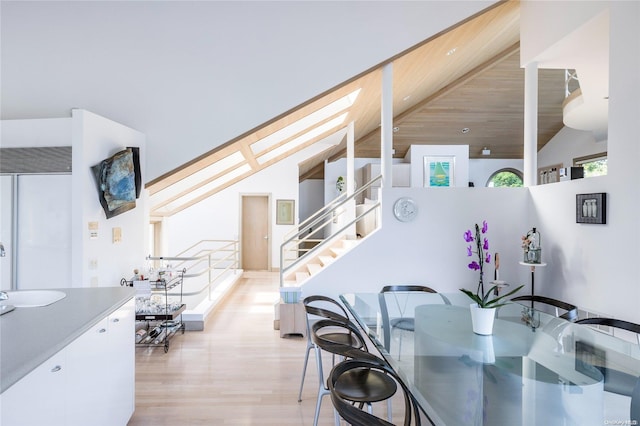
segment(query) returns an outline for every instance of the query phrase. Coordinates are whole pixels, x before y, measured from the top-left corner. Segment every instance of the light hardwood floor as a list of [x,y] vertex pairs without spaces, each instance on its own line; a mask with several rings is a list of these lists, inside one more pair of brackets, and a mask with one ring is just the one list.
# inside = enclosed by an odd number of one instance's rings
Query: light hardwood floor
[[[168,353],[164,353],[162,348],[136,348],[136,410],[128,426],[189,425],[312,425],[318,386],[314,354],[311,355],[301,404],[297,400],[306,343],[306,339],[299,336],[280,338],[279,331],[273,329],[274,303],[278,297],[278,273],[256,272],[245,272],[233,291],[216,309],[207,321],[203,332],[191,331],[172,339]],[[319,425],[333,425],[333,410],[328,394],[324,397]]]

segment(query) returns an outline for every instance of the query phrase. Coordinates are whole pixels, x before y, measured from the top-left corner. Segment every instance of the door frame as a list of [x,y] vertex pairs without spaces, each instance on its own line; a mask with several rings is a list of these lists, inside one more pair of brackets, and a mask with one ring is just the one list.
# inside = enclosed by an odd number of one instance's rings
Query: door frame
[[244,269],[243,260],[244,248],[242,247],[243,235],[244,230],[242,225],[243,223],[243,205],[244,197],[267,197],[267,234],[268,238],[267,251],[267,271],[272,271],[272,193],[252,192],[240,192],[238,201],[239,203],[239,212],[238,223],[240,224],[239,229],[239,236],[238,240],[239,246],[239,252],[240,268]]

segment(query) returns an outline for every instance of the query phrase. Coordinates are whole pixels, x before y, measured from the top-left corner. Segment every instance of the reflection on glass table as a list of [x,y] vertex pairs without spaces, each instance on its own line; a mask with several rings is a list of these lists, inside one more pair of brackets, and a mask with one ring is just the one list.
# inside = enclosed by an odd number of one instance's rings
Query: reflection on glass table
[[[607,389],[603,372],[614,371],[628,380],[633,388],[640,375],[640,348],[637,343],[607,335],[588,326],[573,323],[517,303],[511,303],[499,309],[491,337],[472,333],[468,298],[462,294],[409,294],[387,295],[385,301],[389,318],[414,318],[415,332],[387,329],[380,307],[381,301],[379,293],[342,294],[341,299],[390,364],[406,381],[425,414],[436,425],[599,425],[616,422],[633,424],[630,395],[621,395]],[[523,322],[524,308],[530,317],[528,323]],[[399,338],[403,338],[400,352]]]

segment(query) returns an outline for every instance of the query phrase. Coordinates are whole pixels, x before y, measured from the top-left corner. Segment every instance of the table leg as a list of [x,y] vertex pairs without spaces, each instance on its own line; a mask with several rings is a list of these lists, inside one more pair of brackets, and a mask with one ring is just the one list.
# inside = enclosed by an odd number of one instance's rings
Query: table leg
[[[535,293],[534,288],[535,290],[535,266],[531,266],[531,296],[533,297]],[[535,301],[531,300],[531,307],[533,310],[534,306],[534,302]]]

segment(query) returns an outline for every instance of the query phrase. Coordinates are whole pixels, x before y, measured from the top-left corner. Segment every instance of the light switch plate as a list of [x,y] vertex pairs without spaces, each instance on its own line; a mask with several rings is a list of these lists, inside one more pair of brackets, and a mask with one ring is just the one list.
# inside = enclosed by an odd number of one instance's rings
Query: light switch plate
[[122,240],[122,231],[120,227],[114,227],[112,230],[112,235],[113,243],[120,243]]
[[89,234],[90,239],[96,239],[98,238],[98,234],[99,222],[95,221],[91,222],[88,222],[88,226]]

